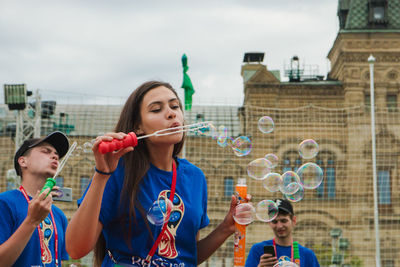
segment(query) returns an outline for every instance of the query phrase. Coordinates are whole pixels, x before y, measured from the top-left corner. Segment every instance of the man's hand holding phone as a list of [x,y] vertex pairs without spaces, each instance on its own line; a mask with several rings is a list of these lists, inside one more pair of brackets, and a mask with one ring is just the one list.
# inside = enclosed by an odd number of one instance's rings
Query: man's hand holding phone
[[276,263],[277,265],[278,261],[276,257],[274,247],[272,246],[264,246],[264,254],[260,257],[260,261],[258,267],[273,267]]

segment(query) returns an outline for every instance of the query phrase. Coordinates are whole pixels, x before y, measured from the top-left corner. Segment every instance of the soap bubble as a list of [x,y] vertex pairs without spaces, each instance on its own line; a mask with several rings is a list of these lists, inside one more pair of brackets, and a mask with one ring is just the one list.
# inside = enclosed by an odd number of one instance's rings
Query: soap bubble
[[147,217],[148,221],[154,225],[159,226],[164,224],[164,222],[168,221],[170,216],[173,205],[171,201],[167,198],[165,197],[161,197],[155,201],[149,209],[147,213]]
[[281,261],[279,262],[272,267],[299,267],[296,263],[288,261]]
[[250,177],[255,179],[257,180],[261,180],[265,179],[267,174],[270,172],[270,168],[271,164],[269,161],[264,158],[258,158],[260,159],[256,159],[249,163],[247,167],[247,172]]
[[274,201],[270,200],[262,200],[257,204],[256,211],[256,216],[260,221],[267,222],[273,221],[278,215],[278,207],[276,203]]
[[298,150],[301,157],[305,159],[309,159],[313,158],[317,155],[319,151],[319,147],[317,142],[311,139],[306,139],[299,144]]
[[227,132],[228,132],[227,128],[225,126],[221,125],[219,128],[219,134],[217,140],[217,144],[222,147],[228,146],[227,145],[227,140],[228,136]]
[[81,156],[83,150],[81,146],[75,146],[77,147],[73,150],[72,155],[73,156],[77,157]]
[[269,191],[271,192],[275,192],[279,191],[283,183],[281,175],[279,173],[275,173],[271,172],[273,173],[268,173],[266,177],[263,181],[263,187]]
[[218,139],[218,131],[216,127],[211,123],[209,123],[209,131],[208,136],[211,136],[214,140]]
[[308,162],[299,167],[299,169],[295,172],[298,174],[301,183],[305,189],[314,189],[316,188],[322,183],[324,174],[322,169],[316,164],[311,162]]
[[282,185],[280,189],[283,194],[285,194],[290,195],[296,193],[300,186],[300,179],[296,172],[290,171],[288,171],[281,175],[282,179]]
[[251,140],[247,137],[245,136],[239,136],[232,142],[232,146],[231,146],[235,154],[235,155],[240,157],[248,155],[251,152],[252,146]]
[[274,154],[270,153],[266,155],[265,154],[265,158],[271,163],[271,168],[275,168],[278,164],[279,162],[279,158]]
[[92,148],[93,144],[90,142],[85,142],[83,146],[83,152],[86,153],[90,153],[92,152]]
[[261,132],[266,133],[271,133],[274,129],[274,121],[268,116],[264,116],[260,118],[258,122],[258,128]]
[[304,198],[304,187],[300,184],[296,184],[298,185],[298,189],[295,193],[288,195],[289,194],[284,194],[284,197],[288,200],[292,202],[298,202]]
[[251,203],[242,203],[238,205],[237,205],[235,209],[235,213],[233,217],[236,223],[240,224],[241,225],[247,225],[253,222],[255,217],[255,209],[252,205]]
[[226,145],[232,148],[233,146],[233,144],[235,140],[236,139],[230,136],[227,136],[226,141]]
[[210,136],[217,140],[218,136],[217,130],[214,125],[210,122],[211,123],[205,123],[198,128],[197,131],[200,135]]

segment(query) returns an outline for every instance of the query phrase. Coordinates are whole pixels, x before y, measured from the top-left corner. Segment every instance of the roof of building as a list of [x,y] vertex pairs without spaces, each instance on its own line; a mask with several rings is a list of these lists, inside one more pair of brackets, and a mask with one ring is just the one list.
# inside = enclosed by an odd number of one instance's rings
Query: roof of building
[[372,1],[368,0],[339,0],[338,5],[338,13],[340,24],[340,31],[353,30],[370,30],[375,31],[392,29],[390,30],[400,30],[400,1],[396,0],[389,0],[373,1],[380,6],[385,7],[385,18],[380,21],[378,21],[379,27],[374,23],[377,21],[371,20],[370,8],[373,6]]

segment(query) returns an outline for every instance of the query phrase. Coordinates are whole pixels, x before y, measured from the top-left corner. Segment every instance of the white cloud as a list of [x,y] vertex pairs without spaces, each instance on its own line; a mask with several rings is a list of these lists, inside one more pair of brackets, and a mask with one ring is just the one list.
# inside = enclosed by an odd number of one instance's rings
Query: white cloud
[[307,64],[319,64],[321,74],[326,74],[326,57],[337,33],[336,1],[293,1],[198,1],[194,2],[170,1],[141,2],[124,0],[116,1],[52,1],[48,0],[28,1],[3,0],[0,6],[0,34],[2,38],[0,45],[0,79],[1,83],[27,83],[29,89],[54,90],[93,94],[127,96],[132,89],[147,79],[161,79],[179,87],[182,80],[181,56],[185,52],[189,59],[189,74],[195,87],[194,101],[211,97],[223,99],[229,97],[239,99],[243,97],[243,88],[240,70],[244,53],[250,51],[266,52],[264,63],[271,69],[283,69],[283,62],[287,63],[295,53]]

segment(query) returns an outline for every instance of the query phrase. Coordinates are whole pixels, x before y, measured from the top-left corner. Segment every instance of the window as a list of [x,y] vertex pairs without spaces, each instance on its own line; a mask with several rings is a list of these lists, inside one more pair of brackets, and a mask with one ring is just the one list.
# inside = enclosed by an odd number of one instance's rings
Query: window
[[332,152],[322,152],[318,157],[316,164],[320,166],[323,171],[324,175],[324,178],[321,184],[318,188],[316,188],[317,197],[319,198],[330,199],[335,199],[336,195],[336,173],[335,158]]
[[397,95],[394,95],[390,94],[386,96],[386,101],[387,107],[389,112],[393,112],[397,110]]
[[385,8],[382,6],[377,6],[373,7],[373,19],[376,21],[383,20],[385,17]]
[[233,177],[225,177],[224,180],[224,196],[227,197],[231,197],[234,192],[234,181]]
[[295,172],[301,166],[302,162],[298,152],[293,150],[286,152],[283,157],[282,170],[282,174],[288,171],[293,171]]
[[394,263],[396,262],[393,260],[383,260],[382,262],[382,266],[385,267],[394,267],[395,265]]
[[80,192],[82,196],[85,191],[90,181],[90,178],[86,177],[81,177],[80,180]]
[[282,174],[288,171],[291,171],[292,169],[290,165],[290,160],[289,158],[285,158],[283,161],[283,165]]
[[64,187],[64,178],[60,176],[55,178],[56,182],[56,185],[60,187]]
[[378,200],[379,204],[383,205],[387,205],[391,204],[391,187],[390,174],[390,170],[379,170],[378,173]]
[[369,25],[373,28],[385,28],[387,24],[387,6],[388,8],[387,0],[370,0],[368,7],[369,7]]

